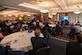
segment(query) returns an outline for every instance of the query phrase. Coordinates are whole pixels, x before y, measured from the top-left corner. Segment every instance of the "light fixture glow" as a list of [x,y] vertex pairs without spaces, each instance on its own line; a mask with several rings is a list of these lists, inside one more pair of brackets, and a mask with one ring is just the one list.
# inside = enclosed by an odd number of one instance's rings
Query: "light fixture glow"
[[46,10],[40,10],[41,13],[45,13],[49,12],[49,11],[45,9]]
[[10,14],[8,14],[8,16],[13,16]]
[[27,16],[31,16],[29,13]]
[[52,15],[56,15],[58,13],[55,12],[53,13],[52,14]]
[[3,17],[7,17],[7,15],[3,15]]
[[82,11],[76,11],[73,13],[78,14],[82,13],[80,12]]
[[23,20],[23,18],[21,17],[19,17],[19,20]]

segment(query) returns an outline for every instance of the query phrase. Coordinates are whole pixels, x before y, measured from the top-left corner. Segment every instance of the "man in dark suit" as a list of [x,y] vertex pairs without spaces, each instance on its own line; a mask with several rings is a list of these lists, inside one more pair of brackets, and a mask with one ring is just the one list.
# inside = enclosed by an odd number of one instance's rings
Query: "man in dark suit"
[[82,40],[82,34],[78,34],[74,36],[74,40],[67,43],[66,48],[66,55],[82,55],[82,44],[81,46]]
[[35,37],[32,37],[31,40],[33,47],[33,51],[35,55],[37,49],[44,47],[47,47],[47,39],[45,38],[40,37],[40,33],[41,33],[39,29],[36,29],[34,33],[35,35]]

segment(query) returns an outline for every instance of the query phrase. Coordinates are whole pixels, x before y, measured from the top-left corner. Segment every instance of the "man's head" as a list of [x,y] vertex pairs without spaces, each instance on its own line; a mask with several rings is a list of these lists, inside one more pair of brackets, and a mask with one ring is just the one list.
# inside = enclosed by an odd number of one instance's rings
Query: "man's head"
[[39,37],[41,32],[40,33],[40,29],[36,29],[34,33],[36,37]]
[[76,37],[77,41],[80,43],[82,43],[82,34],[77,34]]

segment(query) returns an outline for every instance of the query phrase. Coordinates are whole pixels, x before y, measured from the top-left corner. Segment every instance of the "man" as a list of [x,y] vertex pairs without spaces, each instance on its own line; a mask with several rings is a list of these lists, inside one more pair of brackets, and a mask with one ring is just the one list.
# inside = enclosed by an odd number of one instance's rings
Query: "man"
[[77,34],[76,36],[75,34],[73,41],[68,42],[66,46],[66,55],[82,55],[82,45],[81,47],[82,39],[82,34]]
[[35,37],[32,37],[31,40],[33,48],[34,55],[35,53],[36,55],[36,50],[43,47],[47,47],[47,39],[45,38],[39,37],[41,32],[40,31],[39,29],[36,29],[34,33],[35,35]]

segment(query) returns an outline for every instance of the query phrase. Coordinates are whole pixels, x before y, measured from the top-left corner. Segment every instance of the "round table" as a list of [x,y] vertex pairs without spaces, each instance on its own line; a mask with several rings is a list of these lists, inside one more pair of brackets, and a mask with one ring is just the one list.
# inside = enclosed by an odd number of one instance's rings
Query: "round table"
[[[22,32],[17,32],[4,37],[1,41],[1,44],[5,45],[9,44],[11,49],[14,51],[16,50],[17,51],[18,50],[27,51],[31,49],[32,49],[31,38],[32,37],[36,36],[34,35],[34,31],[31,32],[33,33],[28,33],[28,31],[24,31]],[[43,37],[43,34],[39,35],[42,37]]]
[[57,25],[53,24],[47,24],[51,27],[55,27]]

